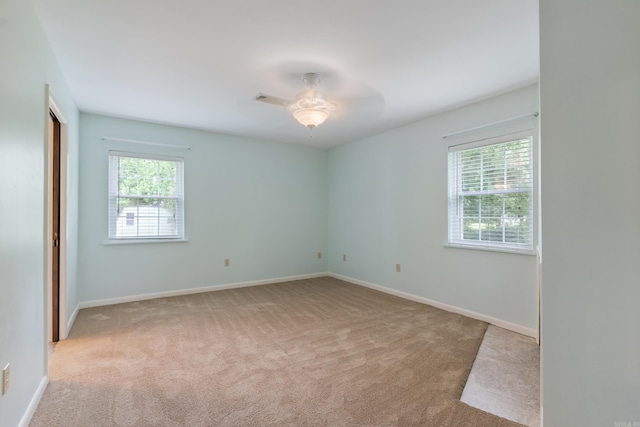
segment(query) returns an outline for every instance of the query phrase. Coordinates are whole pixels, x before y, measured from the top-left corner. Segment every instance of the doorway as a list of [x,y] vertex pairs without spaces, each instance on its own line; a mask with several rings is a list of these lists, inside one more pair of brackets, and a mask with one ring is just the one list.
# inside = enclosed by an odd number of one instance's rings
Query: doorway
[[53,97],[48,85],[46,85],[46,116],[43,116],[46,131],[44,137],[46,168],[45,182],[46,202],[46,230],[44,238],[45,252],[44,256],[45,272],[44,280],[46,300],[44,307],[45,335],[48,345],[49,356],[57,340],[65,339],[68,333],[67,314],[67,208],[67,153],[68,123],[63,112]]
[[50,170],[49,174],[51,199],[50,206],[50,258],[51,267],[50,286],[50,342],[57,342],[60,338],[60,254],[61,250],[60,227],[61,220],[60,211],[61,199],[60,195],[61,183],[61,124],[54,111],[50,109],[49,112],[48,132],[49,146],[51,155],[50,160]]

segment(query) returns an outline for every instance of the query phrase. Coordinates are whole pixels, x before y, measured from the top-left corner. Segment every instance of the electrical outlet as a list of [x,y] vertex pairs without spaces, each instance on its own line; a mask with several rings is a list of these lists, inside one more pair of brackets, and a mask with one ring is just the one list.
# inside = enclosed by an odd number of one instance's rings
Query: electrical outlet
[[320,259],[322,258],[322,254],[321,252],[317,252],[317,258]]
[[343,262],[346,262],[347,258],[346,254],[343,254],[343,258],[342,256],[343,260]]
[[396,264],[396,272],[401,272],[401,264],[397,263],[399,264]]
[[229,267],[230,265],[230,259],[224,259],[224,265],[225,267]]
[[10,382],[10,364],[7,364],[5,368],[2,371],[2,395],[6,394],[9,388]]

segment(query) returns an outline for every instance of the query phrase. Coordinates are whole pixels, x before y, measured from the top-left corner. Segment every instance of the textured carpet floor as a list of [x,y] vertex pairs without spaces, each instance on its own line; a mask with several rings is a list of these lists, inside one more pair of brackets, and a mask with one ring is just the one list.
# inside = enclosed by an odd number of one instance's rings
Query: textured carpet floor
[[481,322],[330,278],[308,280],[136,302],[81,310],[68,339],[58,343],[50,361],[50,381],[30,425],[39,426],[389,426],[511,426],[518,425],[461,403],[459,399],[487,325]]

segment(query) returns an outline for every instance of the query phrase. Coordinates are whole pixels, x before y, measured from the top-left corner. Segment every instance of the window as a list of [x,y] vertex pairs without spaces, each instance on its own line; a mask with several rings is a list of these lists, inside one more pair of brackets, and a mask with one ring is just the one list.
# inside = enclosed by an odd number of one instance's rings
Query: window
[[117,152],[111,151],[109,155],[109,239],[184,239],[183,158]]
[[469,245],[516,250],[533,250],[533,167],[532,136],[513,135],[508,137],[449,147],[449,244],[458,245]]

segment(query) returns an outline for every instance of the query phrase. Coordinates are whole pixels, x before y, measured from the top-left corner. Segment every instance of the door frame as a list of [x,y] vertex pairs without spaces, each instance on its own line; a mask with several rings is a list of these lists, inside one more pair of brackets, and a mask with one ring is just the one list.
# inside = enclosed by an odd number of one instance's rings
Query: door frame
[[67,157],[68,152],[67,139],[68,133],[66,116],[51,92],[49,85],[46,85],[46,119],[45,154],[46,168],[45,183],[46,205],[45,219],[46,223],[45,242],[45,274],[46,296],[45,319],[47,343],[52,342],[53,314],[52,308],[53,302],[53,283],[52,279],[53,269],[52,257],[53,227],[52,219],[53,211],[53,147],[49,135],[49,111],[53,112],[60,124],[60,178],[59,247],[59,258],[58,325],[58,337],[60,341],[68,336],[67,317],[67,235]]
[[49,174],[51,184],[49,188],[51,192],[52,208],[50,212],[51,229],[53,233],[52,239],[49,244],[50,249],[52,252],[51,261],[52,269],[50,277],[51,282],[50,315],[51,322],[50,333],[50,341],[55,342],[59,341],[59,326],[60,320],[59,311],[60,295],[59,297],[60,283],[60,238],[60,173],[61,169],[60,164],[61,155],[60,150],[60,132],[61,124],[54,112],[50,109],[48,128],[49,146],[52,154],[47,157],[52,159]]

